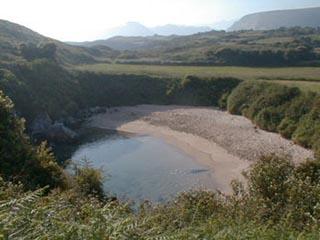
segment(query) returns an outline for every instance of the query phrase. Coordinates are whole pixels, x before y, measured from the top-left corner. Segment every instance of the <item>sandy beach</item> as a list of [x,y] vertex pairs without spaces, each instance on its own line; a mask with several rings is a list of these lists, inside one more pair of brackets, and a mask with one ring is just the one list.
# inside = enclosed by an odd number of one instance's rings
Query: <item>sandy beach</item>
[[213,108],[201,107],[169,106],[147,105],[138,105],[140,106],[126,107],[108,108],[106,113],[93,116],[87,124],[92,127],[111,129],[132,133],[148,135],[158,137],[180,149],[208,168],[213,174],[216,188],[227,193],[231,191],[230,182],[234,179],[243,179],[242,175],[242,171],[248,169],[251,163],[261,155],[273,153],[287,155],[296,163],[300,162],[313,156],[312,151],[303,148],[286,139],[282,138],[279,134],[271,133],[258,129],[247,119],[241,116],[236,116]]

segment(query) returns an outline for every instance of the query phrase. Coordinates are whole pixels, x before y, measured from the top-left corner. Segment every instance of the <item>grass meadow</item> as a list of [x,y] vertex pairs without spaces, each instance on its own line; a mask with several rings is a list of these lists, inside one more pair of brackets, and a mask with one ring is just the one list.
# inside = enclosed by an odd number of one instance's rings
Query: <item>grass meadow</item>
[[276,82],[285,85],[298,87],[306,91],[315,91],[320,92],[320,67],[281,67],[275,68],[247,67],[225,66],[170,66],[148,65],[138,65],[116,64],[94,64],[90,65],[85,65],[77,66],[76,70],[114,74],[131,74],[181,78],[187,75],[193,75],[201,77],[233,77],[245,80],[260,80]]

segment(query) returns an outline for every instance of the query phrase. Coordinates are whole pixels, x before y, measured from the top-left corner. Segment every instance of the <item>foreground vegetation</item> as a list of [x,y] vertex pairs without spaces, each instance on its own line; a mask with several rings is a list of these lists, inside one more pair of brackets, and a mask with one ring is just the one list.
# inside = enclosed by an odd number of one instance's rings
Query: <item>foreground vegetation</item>
[[320,178],[320,162],[309,161],[295,168],[287,159],[270,155],[259,160],[247,174],[248,184],[247,189],[237,182],[233,182],[234,192],[231,196],[205,191],[182,193],[170,202],[157,206],[153,206],[147,202],[143,204],[137,212],[133,212],[128,205],[118,203],[114,201],[100,201],[95,198],[78,193],[73,190],[64,191],[55,190],[46,195],[44,193],[45,189],[40,189],[34,192],[24,193],[19,186],[4,182],[0,183],[1,202],[0,209],[0,231],[4,239],[131,239],[266,239],[319,239],[320,222],[320,194],[319,190]]

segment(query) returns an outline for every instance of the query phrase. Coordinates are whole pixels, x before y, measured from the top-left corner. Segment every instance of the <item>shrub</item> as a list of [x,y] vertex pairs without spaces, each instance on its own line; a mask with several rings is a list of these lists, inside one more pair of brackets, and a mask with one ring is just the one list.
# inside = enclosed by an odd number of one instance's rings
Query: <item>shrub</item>
[[104,196],[103,181],[103,174],[102,170],[98,170],[91,167],[87,164],[86,165],[81,167],[75,166],[74,168],[75,174],[74,172],[74,177],[77,185],[80,189],[85,195],[89,195],[96,196],[102,199],[105,195]]
[[248,183],[249,193],[250,197],[257,201],[258,206],[265,206],[257,210],[256,214],[260,216],[262,219],[269,220],[273,220],[278,221],[282,216],[285,212],[286,206],[288,202],[289,196],[290,186],[290,180],[293,174],[294,166],[289,160],[284,157],[278,157],[274,155],[269,156],[265,156],[258,160],[253,166],[248,175]]

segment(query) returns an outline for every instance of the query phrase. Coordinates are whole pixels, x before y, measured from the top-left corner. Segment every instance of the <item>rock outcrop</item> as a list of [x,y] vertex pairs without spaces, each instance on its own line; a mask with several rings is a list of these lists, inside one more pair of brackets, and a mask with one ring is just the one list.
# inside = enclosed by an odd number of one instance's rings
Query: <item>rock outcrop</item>
[[31,125],[31,134],[35,139],[42,140],[46,140],[54,142],[71,142],[75,140],[77,136],[77,134],[72,130],[65,126],[63,122],[57,122],[53,123],[52,119],[50,117],[47,113],[41,113],[34,119]]

